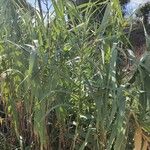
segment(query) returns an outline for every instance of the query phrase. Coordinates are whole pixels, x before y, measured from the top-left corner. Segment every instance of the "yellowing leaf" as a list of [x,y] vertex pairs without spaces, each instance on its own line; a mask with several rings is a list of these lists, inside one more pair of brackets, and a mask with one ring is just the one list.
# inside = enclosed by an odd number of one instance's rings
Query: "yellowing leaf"
[[0,117],[0,125],[2,125],[4,119]]

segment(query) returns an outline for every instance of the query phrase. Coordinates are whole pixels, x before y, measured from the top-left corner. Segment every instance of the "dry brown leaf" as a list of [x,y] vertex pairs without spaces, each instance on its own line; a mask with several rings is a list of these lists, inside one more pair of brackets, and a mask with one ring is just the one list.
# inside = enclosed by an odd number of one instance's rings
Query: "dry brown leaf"
[[148,143],[145,139],[142,150],[147,150],[148,148]]
[[141,150],[142,146],[142,131],[140,127],[138,127],[135,132],[134,138],[134,142],[135,150]]

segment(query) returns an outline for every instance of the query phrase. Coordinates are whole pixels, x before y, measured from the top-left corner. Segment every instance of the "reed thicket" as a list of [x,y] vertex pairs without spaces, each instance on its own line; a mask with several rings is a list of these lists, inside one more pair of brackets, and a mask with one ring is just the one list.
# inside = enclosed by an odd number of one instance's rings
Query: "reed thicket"
[[[117,150],[132,149],[137,149],[147,150],[150,140],[148,133],[150,133],[150,101],[149,51],[145,52],[143,59],[139,61],[134,57],[134,52],[127,50],[131,47],[128,38],[124,32],[126,21],[122,15],[121,7],[118,0],[84,4],[77,7],[68,0],[52,0],[54,11],[47,14],[42,14],[35,10],[24,5],[20,5],[24,1],[6,0],[0,0],[0,62],[0,84],[1,100],[3,103],[5,117],[1,117],[1,134],[5,142],[3,149],[9,149],[18,148],[24,150],[32,149],[51,150],[101,150],[105,149],[109,150],[113,149]],[[96,10],[92,8],[102,9],[103,16],[97,22],[93,18]],[[133,70],[129,73],[123,71],[129,63],[122,62],[128,59],[132,60]],[[147,50],[149,50],[149,38],[145,31],[147,42]],[[7,128],[6,133],[2,128]]]

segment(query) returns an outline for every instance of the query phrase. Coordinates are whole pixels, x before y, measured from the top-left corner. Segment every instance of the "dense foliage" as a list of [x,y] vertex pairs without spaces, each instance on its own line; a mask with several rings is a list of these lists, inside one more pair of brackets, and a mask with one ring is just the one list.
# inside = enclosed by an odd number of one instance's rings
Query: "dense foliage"
[[[0,149],[17,149],[25,150],[29,149],[38,150],[38,149],[45,150],[101,150],[105,149],[109,150],[140,149],[145,150],[149,147],[150,139],[149,135],[150,131],[150,69],[149,37],[144,27],[146,42],[145,48],[147,51],[142,55],[142,59],[138,59],[135,51],[130,42],[129,37],[125,30],[129,25],[122,15],[122,11],[119,0],[106,1],[89,3],[77,6],[73,4],[70,0],[51,0],[55,12],[47,13],[42,13],[28,5],[24,0],[17,1],[13,0],[1,0],[0,3],[0,71],[0,105],[1,109],[0,116]],[[95,21],[91,18],[93,13],[93,8],[100,6],[103,10],[105,4],[105,10],[100,21]],[[130,28],[132,31],[132,24]]]

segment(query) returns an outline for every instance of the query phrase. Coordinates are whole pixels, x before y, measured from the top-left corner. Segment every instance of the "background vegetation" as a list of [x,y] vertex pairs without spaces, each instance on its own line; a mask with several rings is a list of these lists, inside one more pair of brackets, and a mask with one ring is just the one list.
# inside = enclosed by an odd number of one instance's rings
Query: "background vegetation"
[[91,2],[82,4],[77,6],[68,0],[51,0],[55,12],[47,13],[33,9],[25,0],[0,0],[0,7],[0,90],[1,94],[0,101],[0,105],[1,109],[0,114],[1,117],[0,122],[0,149],[43,150],[101,150],[105,149],[110,150],[128,150],[132,149],[141,150],[147,150],[149,147],[150,139],[149,135],[150,131],[150,65],[149,61],[150,57],[149,50],[150,46],[149,37],[146,30],[141,20],[145,41],[138,52],[142,49],[142,54],[138,55],[137,51],[130,41],[130,34],[132,30],[132,24],[125,20],[122,14],[122,9],[119,0]]

